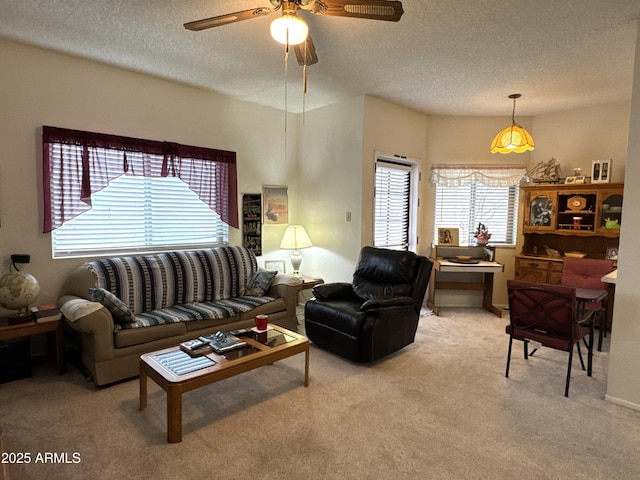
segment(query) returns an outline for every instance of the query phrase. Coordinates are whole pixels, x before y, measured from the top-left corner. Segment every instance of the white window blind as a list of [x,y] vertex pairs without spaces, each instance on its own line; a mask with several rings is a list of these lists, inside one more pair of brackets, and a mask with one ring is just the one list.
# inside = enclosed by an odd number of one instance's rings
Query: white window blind
[[491,233],[490,244],[514,245],[517,232],[518,187],[489,187],[476,184],[456,187],[437,186],[436,191],[434,231],[434,242],[437,242],[437,236],[438,228],[459,228],[459,240],[461,245],[473,245],[475,241],[473,235],[479,223],[483,223]]
[[403,250],[408,250],[410,246],[411,194],[412,177],[412,167],[408,165],[378,160],[376,164],[375,207],[374,243],[375,247]]
[[228,226],[178,177],[144,177],[122,176],[110,182],[106,188],[92,195],[92,208],[52,231],[53,258],[159,250],[170,248],[185,248],[228,243]]
[[479,223],[483,223],[492,235],[490,243],[496,245],[515,245],[517,233],[519,179],[527,172],[523,167],[511,166],[436,166],[432,168],[431,180],[436,186],[433,241],[438,242],[438,228],[457,228],[459,232],[459,241],[461,245],[475,245],[474,233]]

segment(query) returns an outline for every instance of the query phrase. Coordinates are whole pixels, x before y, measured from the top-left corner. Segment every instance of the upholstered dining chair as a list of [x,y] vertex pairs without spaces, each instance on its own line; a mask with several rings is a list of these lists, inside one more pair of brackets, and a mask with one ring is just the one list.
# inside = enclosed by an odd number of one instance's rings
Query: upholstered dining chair
[[316,345],[355,362],[371,362],[400,350],[414,341],[421,310],[433,264],[427,258],[408,251],[401,251],[365,246],[362,250],[351,282],[341,282],[322,284],[313,288],[313,298],[305,304],[305,334]]
[[[556,285],[538,284],[513,280],[507,281],[510,322],[506,328],[506,332],[509,336],[509,344],[505,377],[509,377],[509,373],[513,339],[523,341],[524,347],[524,357],[526,361],[536,351],[528,352],[529,341],[537,342],[543,346],[569,353],[564,396],[568,397],[571,375],[574,345],[577,347],[583,371],[585,367],[580,348],[579,342],[592,331],[588,326],[594,310],[585,311],[580,318],[575,288]],[[592,354],[593,339],[590,337],[588,355]]]
[[[573,287],[585,288],[610,292],[611,286],[601,280],[602,277],[614,270],[613,264],[613,260],[580,258],[564,257],[561,285]],[[602,351],[603,336],[606,336],[607,325],[608,321],[607,314],[608,308],[606,296],[605,299],[596,303],[585,303],[583,307],[589,310],[593,310],[598,318],[598,351]]]

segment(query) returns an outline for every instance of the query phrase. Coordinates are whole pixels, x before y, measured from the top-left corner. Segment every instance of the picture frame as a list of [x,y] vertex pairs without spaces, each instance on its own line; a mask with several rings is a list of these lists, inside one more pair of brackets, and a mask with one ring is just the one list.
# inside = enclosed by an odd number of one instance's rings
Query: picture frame
[[592,183],[610,183],[611,171],[611,166],[612,160],[608,159],[606,160],[596,160],[592,161],[592,165],[591,180]]
[[276,271],[279,273],[286,273],[286,264],[285,260],[281,260],[277,259],[279,260],[265,260],[264,262],[264,266],[265,270],[272,271]]
[[567,184],[582,184],[586,183],[586,177],[581,175],[577,175],[575,176],[570,176],[566,177],[564,183]]
[[619,248],[617,247],[608,247],[606,251],[606,259],[609,260],[617,261],[618,259],[618,254]]
[[438,228],[438,245],[459,246],[459,228],[450,228],[444,227],[446,228]]
[[288,194],[286,186],[263,186],[263,206],[264,212],[263,216],[265,225],[272,224],[288,224]]

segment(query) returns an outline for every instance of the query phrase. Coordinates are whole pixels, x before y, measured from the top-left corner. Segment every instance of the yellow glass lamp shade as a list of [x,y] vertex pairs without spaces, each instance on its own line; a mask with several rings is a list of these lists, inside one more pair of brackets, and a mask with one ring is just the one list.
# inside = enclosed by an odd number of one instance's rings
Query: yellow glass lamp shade
[[308,27],[306,23],[294,14],[289,14],[285,13],[279,18],[272,22],[270,29],[272,37],[278,42],[285,45],[297,45],[305,41],[308,35]]
[[499,132],[495,137],[491,145],[491,153],[497,153],[506,154],[514,152],[515,153],[521,153],[527,151],[534,150],[535,145],[533,139],[528,131],[516,124],[513,124]]

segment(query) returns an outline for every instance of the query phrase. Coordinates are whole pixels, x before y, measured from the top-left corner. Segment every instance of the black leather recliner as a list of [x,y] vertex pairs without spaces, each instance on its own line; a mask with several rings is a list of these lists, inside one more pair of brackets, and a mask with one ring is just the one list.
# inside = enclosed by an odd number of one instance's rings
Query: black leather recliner
[[412,252],[390,250],[364,246],[351,283],[342,282],[317,285],[313,290],[314,297],[305,304],[305,327],[307,337],[318,346],[355,362],[371,362],[401,349],[414,341],[421,309],[432,268],[432,262],[425,257],[419,256]]

